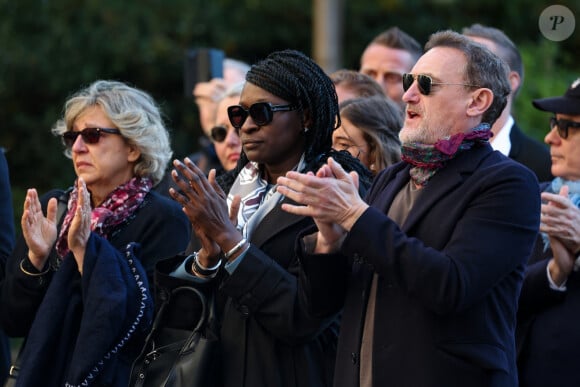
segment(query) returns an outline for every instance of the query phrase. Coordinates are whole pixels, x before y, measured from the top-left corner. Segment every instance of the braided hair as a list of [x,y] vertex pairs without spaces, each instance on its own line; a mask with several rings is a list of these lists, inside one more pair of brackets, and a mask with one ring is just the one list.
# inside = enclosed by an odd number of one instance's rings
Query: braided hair
[[[326,162],[328,157],[332,157],[348,171],[355,170],[359,175],[360,184],[364,192],[370,183],[372,174],[359,161],[346,152],[332,150],[332,131],[341,125],[338,104],[338,98],[332,81],[324,71],[311,58],[296,50],[275,51],[261,61],[252,66],[246,75],[246,81],[297,106],[303,123],[310,122],[309,127],[305,129],[305,163],[306,167],[303,171],[315,171]],[[237,165],[233,170],[220,176],[218,182],[227,193],[230,189],[237,175],[249,161],[243,149]]]

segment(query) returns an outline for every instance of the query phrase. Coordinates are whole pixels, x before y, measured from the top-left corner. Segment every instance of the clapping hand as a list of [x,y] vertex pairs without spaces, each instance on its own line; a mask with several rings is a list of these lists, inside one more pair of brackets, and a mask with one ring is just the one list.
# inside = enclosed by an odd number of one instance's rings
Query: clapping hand
[[368,206],[360,197],[358,193],[358,175],[354,172],[347,173],[337,162],[329,157],[328,163],[321,167],[315,174],[311,172],[307,173],[289,172],[285,176],[278,179],[278,192],[301,205],[294,205],[286,203],[282,205],[282,209],[294,214],[313,217],[319,230],[315,252],[322,253],[334,251],[339,247],[346,234]]
[[574,255],[580,250],[580,209],[569,199],[568,195],[569,187],[564,185],[558,194],[554,194],[546,192],[542,192],[542,200],[547,203],[541,205],[541,216],[540,231],[546,233],[552,238],[556,238],[561,241],[566,248]]
[[47,215],[44,216],[36,189],[28,189],[24,204],[24,209],[21,221],[23,236],[29,249],[28,257],[33,266],[41,272],[44,267],[47,259],[54,243],[57,237],[57,226],[56,222],[57,206],[57,198],[50,199],[47,206]]
[[170,196],[182,205],[183,210],[189,219],[196,234],[199,238],[202,246],[200,253],[200,262],[208,267],[215,265],[221,250],[222,244],[227,244],[227,240],[237,240],[241,239],[233,219],[236,219],[240,204],[240,196],[235,197],[231,207],[231,211],[228,211],[226,195],[216,181],[215,170],[211,170],[206,179],[204,173],[187,157],[183,162],[175,160],[173,164],[175,168],[172,172],[172,178],[180,189],[180,192],[172,188],[170,190]]
[[70,226],[67,240],[69,248],[77,262],[78,270],[82,274],[85,253],[91,230],[91,205],[90,194],[83,179],[79,177],[77,180],[78,200],[76,209],[72,220]]

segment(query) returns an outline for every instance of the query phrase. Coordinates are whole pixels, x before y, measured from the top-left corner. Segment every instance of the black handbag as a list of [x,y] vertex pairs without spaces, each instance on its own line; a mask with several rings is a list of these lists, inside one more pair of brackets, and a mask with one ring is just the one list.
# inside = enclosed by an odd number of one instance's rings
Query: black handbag
[[[161,293],[162,303],[154,320],[151,332],[146,339],[146,343],[141,353],[133,364],[130,385],[138,387],[159,387],[166,386],[177,387],[181,386],[194,387],[200,386],[209,387],[221,385],[221,374],[218,369],[221,362],[219,347],[220,343],[215,324],[215,299],[213,295],[208,299],[198,290],[191,286],[184,286],[183,281],[177,280],[180,286],[170,289],[161,289]],[[193,328],[187,328],[183,320],[191,320],[190,316],[179,312],[183,310],[185,304],[190,309],[197,309],[199,316],[197,323]]]

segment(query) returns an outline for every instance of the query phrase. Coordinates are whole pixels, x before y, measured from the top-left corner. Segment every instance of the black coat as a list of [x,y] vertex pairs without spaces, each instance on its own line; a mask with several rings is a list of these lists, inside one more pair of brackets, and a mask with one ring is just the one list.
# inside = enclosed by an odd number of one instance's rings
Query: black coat
[[327,318],[316,318],[309,315],[302,297],[304,284],[298,279],[299,265],[294,248],[297,235],[305,228],[313,225],[311,218],[293,215],[283,211],[278,204],[258,225],[250,240],[251,246],[234,272],[230,276],[223,267],[214,280],[196,285],[205,292],[217,288],[220,320],[222,351],[221,373],[224,387],[254,386],[267,387],[319,387],[331,385],[338,333],[337,313]]
[[[547,275],[547,265],[553,256],[550,248],[544,252],[542,238],[538,237],[534,254],[530,259],[521,293],[518,315],[518,363],[520,378],[520,385],[524,387],[547,386],[580,386],[580,371],[576,368],[580,362],[580,352],[577,347],[580,340],[579,322],[580,318],[580,272],[574,270],[568,278],[566,284],[566,291],[559,291],[551,289]],[[545,189],[548,184],[543,184],[541,188]]]
[[[107,360],[105,368],[99,371],[97,379],[89,379],[98,385],[106,381],[127,379],[132,358],[140,351],[152,310],[147,279],[140,275],[143,266],[151,273],[157,260],[183,252],[187,245],[191,230],[189,221],[177,203],[152,191],[146,197],[141,207],[106,240],[93,233],[90,237],[84,264],[86,271],[81,278],[71,254],[65,257],[60,269],[41,276],[29,276],[19,269],[23,258],[27,257],[28,249],[23,237],[19,238],[14,252],[8,260],[0,305],[0,317],[2,325],[10,336],[29,336],[25,347],[22,366],[23,380],[31,380],[32,385],[36,384],[33,379],[44,374],[35,360],[33,370],[25,359],[35,358],[36,352],[49,351],[40,365],[47,368],[43,382],[47,386],[59,386],[70,377],[86,377],[78,374],[92,365],[86,359],[98,360],[116,345],[120,347],[115,353],[117,363]],[[128,265],[129,255],[124,258],[126,247],[133,242],[139,245],[135,254],[138,261]],[[49,197],[61,197],[62,191],[51,191],[41,199],[44,211]],[[95,353],[95,348],[104,343],[111,343],[111,347]],[[113,331],[127,336],[121,337],[106,337],[96,332],[103,332],[108,336]],[[69,358],[79,351],[86,356]],[[49,321],[44,321],[51,313],[58,313]],[[78,343],[85,343],[87,347],[75,348]],[[145,314],[143,318],[138,317],[140,308]],[[98,326],[94,329],[90,328],[92,323]],[[97,312],[98,316],[88,315]],[[140,301],[142,295],[146,302]]]
[[526,166],[535,173],[539,181],[549,181],[553,179],[551,172],[551,161],[550,152],[547,146],[528,136],[522,131],[516,123],[514,123],[510,132],[510,138],[511,148],[508,156],[514,160]]
[[451,161],[433,176],[411,209],[403,225],[399,226],[386,216],[395,196],[409,182],[409,167],[402,163],[396,164],[377,176],[366,200],[371,206],[354,224],[341,248],[344,255],[303,256],[308,282],[318,286],[308,297],[313,310],[324,315],[344,305],[335,374],[335,387],[359,386],[361,336],[372,276],[378,274],[372,355],[372,377],[375,386],[434,386],[517,386],[514,337],[516,308],[524,271],[538,228],[540,213],[540,198],[537,180],[529,170],[485,146],[467,151]]
[[[12,199],[8,168],[6,159],[2,148],[0,148],[0,284],[4,278],[4,268],[6,260],[12,251],[15,241],[15,230],[12,203]],[[3,385],[9,369],[11,357],[8,339],[4,333],[0,329],[0,385]]]

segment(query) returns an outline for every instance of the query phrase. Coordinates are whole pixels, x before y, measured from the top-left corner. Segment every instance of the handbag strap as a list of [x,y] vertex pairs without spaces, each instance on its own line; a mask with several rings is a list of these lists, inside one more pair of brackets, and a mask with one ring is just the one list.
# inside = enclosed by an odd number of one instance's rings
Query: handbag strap
[[198,290],[193,287],[184,286],[176,288],[172,291],[172,295],[181,292],[189,291],[193,291],[199,298],[201,303],[201,315],[197,324],[188,338],[182,347],[180,351],[180,355],[187,351],[190,347],[192,343],[195,339],[196,335],[205,325],[208,318],[207,302],[204,295]]
[[173,289],[171,292],[167,292],[167,296],[165,297],[153,322],[151,330],[146,339],[139,357],[143,356],[149,349],[151,341],[155,339],[164,318],[165,311],[171,300],[176,294],[189,291],[194,293],[199,299],[201,303],[201,315],[199,320],[186,341],[186,344],[182,346],[182,351],[189,346],[195,335],[205,324],[208,319],[208,310],[206,298],[202,292],[195,288],[190,286],[181,286]]

